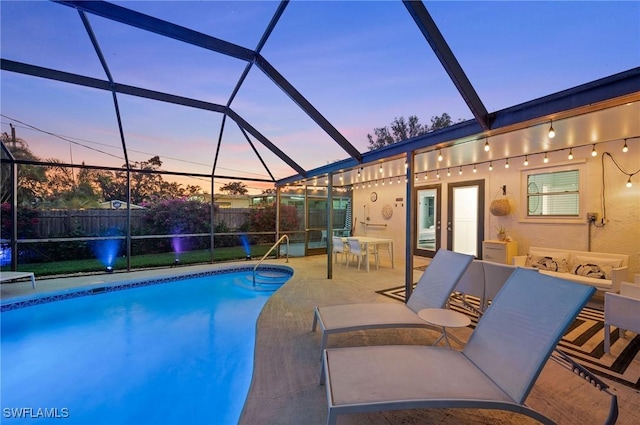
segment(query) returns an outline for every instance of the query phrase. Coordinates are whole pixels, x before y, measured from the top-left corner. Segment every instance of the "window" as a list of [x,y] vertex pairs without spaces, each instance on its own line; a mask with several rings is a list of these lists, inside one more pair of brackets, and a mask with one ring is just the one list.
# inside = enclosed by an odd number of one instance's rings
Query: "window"
[[561,166],[542,169],[531,169],[523,170],[522,182],[524,187],[522,192],[525,196],[523,203],[526,207],[523,212],[523,219],[556,219],[560,221],[581,219],[584,194],[582,188],[582,164],[568,166]]

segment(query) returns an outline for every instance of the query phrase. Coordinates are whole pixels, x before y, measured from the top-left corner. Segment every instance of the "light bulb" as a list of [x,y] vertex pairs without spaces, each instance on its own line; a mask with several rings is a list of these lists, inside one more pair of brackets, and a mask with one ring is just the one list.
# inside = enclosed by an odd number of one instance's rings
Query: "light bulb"
[[441,150],[438,150],[438,161],[440,161],[440,163],[443,159],[443,157],[441,153]]
[[572,151],[572,148],[570,148],[570,153],[569,151],[568,159],[571,160],[574,158]]
[[462,175],[463,171],[462,173],[462,165],[459,169],[459,173],[457,174]]
[[508,169],[509,167],[509,160],[507,157],[505,165],[505,169]]
[[484,151],[487,152],[490,150],[490,146],[488,142],[488,140],[486,140],[484,147]]
[[628,151],[627,141],[626,138],[624,141],[624,145],[622,149],[623,154],[624,153],[627,153]]
[[628,180],[626,184],[627,189],[628,188],[632,187],[631,177],[629,176]]
[[528,166],[529,162],[528,161],[528,155],[526,155],[525,158],[524,162],[524,166]]
[[550,138],[554,138],[555,136],[555,131],[552,124],[552,120],[551,119],[551,124],[548,133],[548,137]]
[[451,175],[450,170],[448,167],[447,172],[447,176],[449,177]]
[[438,169],[436,173],[436,178],[440,178],[440,173]]
[[593,148],[591,154],[593,157],[597,156],[596,146],[594,143]]
[[549,161],[546,151],[545,154],[543,161],[544,163],[548,163]]
[[428,172],[425,172],[424,179],[427,180],[428,178]]
[[490,162],[489,169],[489,171],[492,171],[493,169],[492,162]]
[[382,173],[383,173],[383,171],[382,164],[380,164],[379,168],[379,172]]
[[473,172],[473,173],[477,173],[477,169],[475,164],[474,163]]

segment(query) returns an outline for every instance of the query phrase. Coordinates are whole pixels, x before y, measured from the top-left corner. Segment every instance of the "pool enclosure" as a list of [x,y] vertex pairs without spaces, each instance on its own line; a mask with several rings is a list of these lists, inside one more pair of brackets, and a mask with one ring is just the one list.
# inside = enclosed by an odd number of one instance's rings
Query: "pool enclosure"
[[[630,122],[637,119],[640,91],[638,3],[528,4],[493,2],[180,2],[22,2],[2,1],[2,85],[2,270],[35,269],[54,274],[58,265],[81,259],[90,262],[61,272],[95,272],[111,266],[121,270],[262,256],[284,233],[288,235],[294,255],[325,254],[330,247],[331,235],[351,235],[367,213],[356,193],[366,182],[402,184],[401,206],[406,209],[402,239],[429,251],[439,243],[432,219],[436,196],[426,188],[417,192],[416,180],[462,168],[617,140],[633,142],[640,136]],[[424,131],[402,135],[393,143],[378,145],[380,129],[392,120],[420,113]],[[251,195],[252,203],[245,208],[221,208],[215,198],[224,190]],[[528,27],[535,16],[554,19],[544,30]],[[568,21],[580,38],[557,32]],[[411,271],[412,244],[406,243],[406,268]],[[615,44],[628,54],[608,55],[609,47]],[[591,21],[586,12],[613,19]],[[550,141],[550,129],[566,136]],[[490,140],[492,157],[481,159]],[[444,166],[438,159],[442,151],[449,152]],[[549,51],[550,40],[562,49]]]

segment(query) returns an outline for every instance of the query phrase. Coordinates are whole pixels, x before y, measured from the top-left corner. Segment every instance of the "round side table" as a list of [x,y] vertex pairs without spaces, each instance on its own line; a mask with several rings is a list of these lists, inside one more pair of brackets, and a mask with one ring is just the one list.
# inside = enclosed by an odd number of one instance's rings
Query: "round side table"
[[429,308],[427,309],[423,309],[418,312],[418,316],[425,321],[429,323],[442,328],[442,333],[439,338],[435,341],[433,345],[438,344],[443,338],[447,347],[451,347],[449,340],[451,338],[460,345],[465,345],[462,342],[453,336],[447,334],[446,328],[459,328],[469,326],[471,322],[470,318],[466,315],[449,309]]

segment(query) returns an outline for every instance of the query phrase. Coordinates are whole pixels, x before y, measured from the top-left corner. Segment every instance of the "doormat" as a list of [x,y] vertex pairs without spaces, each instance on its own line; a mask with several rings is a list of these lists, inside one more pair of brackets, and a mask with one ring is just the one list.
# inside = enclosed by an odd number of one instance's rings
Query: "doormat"
[[[595,374],[638,390],[640,390],[640,335],[627,331],[627,336],[622,339],[620,329],[611,326],[611,349],[609,354],[604,353],[604,311],[586,306],[579,314],[559,343],[558,348]],[[375,292],[405,303],[405,286],[399,286]],[[460,304],[456,299],[451,298],[450,308],[465,314],[472,318],[470,327],[475,328],[478,321],[478,317]],[[474,307],[478,308],[480,300],[476,297],[466,296],[466,301]]]

